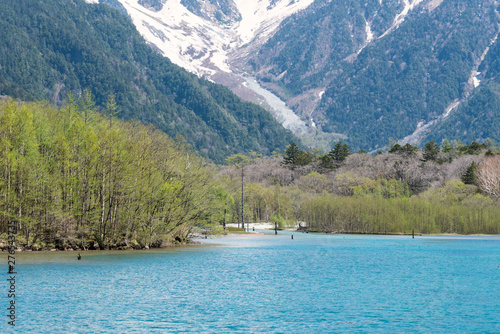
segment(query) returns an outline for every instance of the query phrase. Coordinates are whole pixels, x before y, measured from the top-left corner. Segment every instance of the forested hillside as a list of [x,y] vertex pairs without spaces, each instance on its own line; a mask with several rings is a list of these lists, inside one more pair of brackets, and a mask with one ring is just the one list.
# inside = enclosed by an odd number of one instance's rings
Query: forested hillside
[[124,119],[134,119],[153,124],[173,137],[180,134],[203,156],[222,163],[227,155],[238,152],[258,151],[267,154],[290,143],[295,137],[279,125],[267,111],[255,105],[241,101],[226,88],[189,74],[153,50],[138,33],[128,17],[104,4],[88,5],[83,0],[63,1],[6,0],[0,3],[0,86],[0,95],[6,95],[23,100],[49,100],[59,104],[64,101],[69,92],[79,96],[87,89],[91,91],[99,108],[103,109],[109,95],[114,93],[119,108],[118,116]]
[[497,39],[490,48],[484,60],[478,70],[479,74],[478,77],[481,81],[479,86],[473,91],[471,95],[460,104],[455,112],[427,136],[426,140],[433,140],[439,142],[446,138],[462,139],[464,142],[477,141],[484,141],[489,138],[500,142],[500,40]]
[[[450,118],[439,128],[428,134],[428,139],[460,139],[464,141],[491,139],[500,140],[497,120],[500,114],[498,88],[494,74],[498,56],[498,40],[492,46],[483,63],[481,58],[498,35],[500,18],[494,1],[445,0],[441,1],[354,1],[346,2],[317,0],[313,5],[283,22],[279,30],[249,62],[248,70],[254,72],[263,83],[286,99],[300,113],[307,117],[312,111],[312,117],[322,130],[338,134],[355,149],[374,150],[387,145],[390,138],[402,139],[411,134],[419,127],[437,120],[441,124],[441,118],[454,103],[460,102],[459,110],[453,109]],[[482,73],[477,77],[482,80],[475,92],[472,81],[476,70]],[[403,3],[419,5],[404,12]],[[455,124],[459,124],[459,128],[451,129]]]
[[341,61],[359,51],[367,41],[366,30],[366,23],[371,21],[373,34],[380,35],[391,26],[392,20],[400,8],[400,1],[394,0],[384,1],[382,5],[375,1],[335,1],[317,0],[308,8],[284,21],[277,32],[261,49],[258,54],[251,58],[250,64],[264,82],[275,81],[282,87],[281,95],[286,98],[300,94],[312,88],[324,87],[337,77],[342,65]]

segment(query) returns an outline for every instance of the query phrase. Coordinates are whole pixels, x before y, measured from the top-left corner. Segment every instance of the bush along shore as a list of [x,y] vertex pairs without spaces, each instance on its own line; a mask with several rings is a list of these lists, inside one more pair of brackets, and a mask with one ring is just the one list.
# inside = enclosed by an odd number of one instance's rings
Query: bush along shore
[[14,224],[16,228],[16,247],[29,250],[66,249],[138,249],[187,243],[195,228],[217,232],[230,196],[214,168],[184,145],[181,138],[175,141],[157,129],[134,122],[119,121],[114,117],[117,107],[111,96],[106,107],[100,114],[87,94],[78,99],[68,98],[68,103],[59,109],[45,103],[20,103],[13,101],[0,102],[0,242],[3,249],[7,247],[7,226]]
[[[136,240],[131,240],[123,239],[113,244],[104,245],[103,243],[99,243],[95,240],[77,240],[70,238],[61,239],[57,238],[52,242],[39,241],[28,245],[28,244],[25,238],[16,239],[15,249],[17,252],[24,251],[65,251],[108,250],[139,250],[144,249],[174,247],[188,245],[197,243],[188,238],[183,240],[179,238],[169,242],[163,241],[157,241],[149,245],[147,244],[141,243]],[[9,244],[3,241],[0,241],[0,251],[9,251]],[[4,235],[0,236],[0,240],[6,240],[7,236]]]

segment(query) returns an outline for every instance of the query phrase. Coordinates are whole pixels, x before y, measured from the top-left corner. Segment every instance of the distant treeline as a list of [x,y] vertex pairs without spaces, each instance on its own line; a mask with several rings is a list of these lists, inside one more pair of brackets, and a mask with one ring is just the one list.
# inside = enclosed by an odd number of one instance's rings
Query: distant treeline
[[[347,233],[411,233],[413,229],[417,233],[500,234],[500,154],[500,148],[492,141],[481,143],[473,142],[468,145],[458,142],[450,143],[446,139],[441,147],[433,142],[427,143],[423,149],[407,144],[393,144],[387,153],[380,152],[373,156],[365,153],[351,153],[349,146],[341,142],[336,143],[330,152],[321,153],[316,150],[303,151],[293,144],[287,147],[283,155],[270,158],[256,158],[244,167],[246,184],[245,193],[246,221],[277,221],[294,227],[299,221],[311,231]],[[240,170],[228,167],[223,171],[235,181],[239,178]],[[235,206],[242,205],[234,189]]]
[[[312,231],[388,234],[411,234],[413,230],[417,233],[436,234],[446,233],[459,234],[500,234],[500,207],[497,202],[480,197],[473,197],[461,202],[454,200],[442,198],[436,202],[423,198],[409,198],[405,197],[388,199],[381,196],[339,197],[324,195],[307,202],[302,206],[301,216],[307,223],[308,229]],[[449,195],[453,196],[455,191],[462,192],[464,184],[457,183],[452,185]]]

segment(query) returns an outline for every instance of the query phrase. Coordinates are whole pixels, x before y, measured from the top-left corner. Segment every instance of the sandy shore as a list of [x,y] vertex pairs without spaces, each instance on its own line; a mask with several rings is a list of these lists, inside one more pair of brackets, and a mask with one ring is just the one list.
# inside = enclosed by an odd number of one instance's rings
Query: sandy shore
[[[247,229],[251,232],[253,229],[258,230],[266,229],[273,230],[275,227],[274,223],[247,223],[249,224],[245,224],[245,229]],[[225,225],[228,227],[238,228],[241,226],[238,224],[231,224],[233,223]],[[285,230],[296,231],[298,226],[295,227],[288,227],[283,230]]]

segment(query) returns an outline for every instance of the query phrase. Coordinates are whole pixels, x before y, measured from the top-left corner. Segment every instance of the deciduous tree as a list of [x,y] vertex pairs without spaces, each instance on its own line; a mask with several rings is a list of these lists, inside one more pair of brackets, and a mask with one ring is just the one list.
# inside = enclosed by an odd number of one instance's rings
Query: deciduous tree
[[498,198],[500,195],[500,156],[494,156],[485,158],[478,168],[478,180],[480,188],[487,194],[493,197]]

